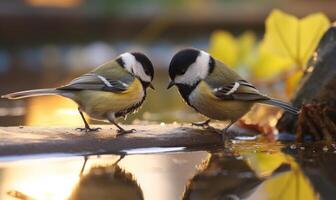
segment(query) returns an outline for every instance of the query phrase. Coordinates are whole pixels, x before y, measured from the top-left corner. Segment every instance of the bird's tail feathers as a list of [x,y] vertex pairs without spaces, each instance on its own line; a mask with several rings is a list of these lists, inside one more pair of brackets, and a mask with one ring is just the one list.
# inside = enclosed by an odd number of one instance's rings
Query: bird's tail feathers
[[50,89],[42,89],[30,90],[18,92],[8,94],[0,96],[2,97],[0,98],[13,99],[18,99],[37,96],[51,95],[55,95],[59,94],[59,91],[53,88],[48,88]]
[[293,114],[299,114],[300,112],[300,110],[299,109],[292,106],[282,101],[275,99],[270,99],[268,100],[263,100],[262,103],[275,106],[279,107]]

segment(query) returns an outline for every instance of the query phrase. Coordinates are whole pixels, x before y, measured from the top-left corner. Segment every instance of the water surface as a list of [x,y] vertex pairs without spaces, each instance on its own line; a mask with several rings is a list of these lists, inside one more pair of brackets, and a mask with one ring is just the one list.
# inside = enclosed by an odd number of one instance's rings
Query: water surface
[[211,148],[203,147],[191,150],[179,147],[168,149],[159,148],[127,150],[120,155],[113,154],[103,155],[75,156],[55,155],[31,157],[22,157],[3,159],[0,163],[0,199],[29,199],[48,200],[77,199],[144,199],[148,200],[201,199],[291,199],[327,199],[335,194],[335,176],[333,172],[333,166],[335,166],[336,154],[333,145],[320,144],[303,146],[299,145],[283,145],[279,143],[257,143],[253,141],[235,141],[228,146]]

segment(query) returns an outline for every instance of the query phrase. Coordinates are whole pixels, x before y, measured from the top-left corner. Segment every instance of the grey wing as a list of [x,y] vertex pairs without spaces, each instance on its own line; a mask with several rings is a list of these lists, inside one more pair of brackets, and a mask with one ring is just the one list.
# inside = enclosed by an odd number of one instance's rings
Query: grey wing
[[248,101],[265,100],[269,100],[270,98],[265,95],[261,93],[251,84],[244,80],[239,80],[234,82],[233,82],[220,87],[217,87],[213,88],[214,95],[219,98],[223,100],[233,100]]
[[118,92],[126,91],[129,85],[133,80],[134,79],[130,78],[122,80],[112,80],[105,77],[101,75],[94,73],[89,73],[81,76],[73,80],[68,84],[64,86],[57,88],[59,90],[97,90],[101,91]]

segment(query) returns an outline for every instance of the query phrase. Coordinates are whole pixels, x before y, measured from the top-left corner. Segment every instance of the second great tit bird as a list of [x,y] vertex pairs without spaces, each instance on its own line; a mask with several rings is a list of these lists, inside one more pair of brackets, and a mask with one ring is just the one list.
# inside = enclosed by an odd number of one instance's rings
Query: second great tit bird
[[115,125],[118,129],[118,135],[132,132],[135,130],[125,130],[115,122],[116,118],[124,116],[135,111],[141,106],[145,99],[146,95],[146,90],[149,86],[154,89],[151,83],[154,76],[154,71],[152,63],[145,54],[134,52],[136,53],[125,53],[114,59],[98,67],[92,71],[73,80],[68,84],[57,88],[30,90],[3,95],[2,98],[13,99],[19,99],[29,97],[47,95],[59,95],[71,99],[78,104],[78,110],[85,124],[85,128],[79,128],[79,130],[88,132],[98,130],[101,128],[91,128],[84,117],[83,112],[87,113],[91,117],[98,120],[107,120]]
[[203,126],[209,126],[210,119],[228,121],[230,123],[224,128],[224,133],[226,133],[229,127],[249,111],[255,103],[267,104],[277,106],[293,114],[298,114],[299,110],[279,100],[271,98],[260,92],[250,83],[245,80],[239,75],[220,61],[215,59],[207,53],[201,50],[195,49],[184,49],[175,54],[170,62],[169,73],[171,80],[167,89],[175,85],[178,88],[179,92],[188,105],[194,108],[195,110],[209,118],[208,120],[202,123],[193,123],[194,125]]

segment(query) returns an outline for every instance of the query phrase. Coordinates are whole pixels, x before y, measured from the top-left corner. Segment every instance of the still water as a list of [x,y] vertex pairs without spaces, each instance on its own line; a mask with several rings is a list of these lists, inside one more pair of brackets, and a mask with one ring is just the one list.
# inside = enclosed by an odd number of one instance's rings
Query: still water
[[236,140],[231,143],[229,147],[186,149],[180,147],[171,149],[135,149],[119,155],[92,155],[88,156],[54,155],[27,157],[6,157],[0,160],[0,199],[9,200],[21,199],[28,200],[34,199],[38,200],[87,199],[103,200],[108,199],[126,199],[166,200],[191,199],[199,200],[226,199],[253,199],[257,200],[270,199],[300,199],[304,200],[315,199],[330,199],[336,194],[334,169],[336,158],[336,154],[333,145],[313,145],[309,146],[291,145],[283,145],[279,143],[257,143],[253,141],[240,141]]

